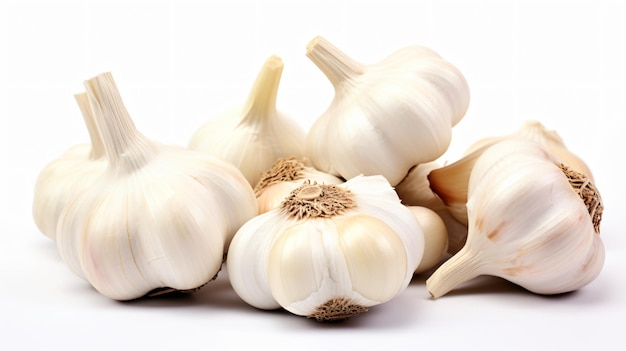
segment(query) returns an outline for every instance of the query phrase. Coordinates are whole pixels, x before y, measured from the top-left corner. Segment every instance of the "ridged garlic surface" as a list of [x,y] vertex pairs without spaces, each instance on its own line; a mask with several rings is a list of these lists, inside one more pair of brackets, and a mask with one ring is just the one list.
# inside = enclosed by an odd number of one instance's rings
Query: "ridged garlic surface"
[[599,192],[584,174],[573,170],[562,163],[544,146],[534,141],[522,139],[512,139],[499,142],[486,149],[475,162],[469,181],[467,206],[468,214],[468,235],[466,244],[460,251],[440,266],[426,282],[427,288],[434,298],[442,296],[462,283],[480,275],[491,275],[506,279],[532,292],[539,294],[558,294],[576,290],[592,282],[599,274],[603,266],[605,253],[599,230],[603,207]]
[[233,235],[245,221],[256,215],[256,201],[251,186],[235,166],[208,154],[179,147],[165,145],[149,140],[137,130],[123,104],[120,94],[110,73],[104,73],[86,81],[85,85],[98,130],[102,138],[108,166],[103,176],[88,189],[75,197],[65,208],[60,218],[57,230],[57,246],[60,256],[73,272],[84,278],[100,293],[115,300],[128,300],[143,296],[157,289],[190,290],[198,288],[213,279],[221,268],[224,254]]
[[291,157],[287,158],[281,158],[275,162],[270,169],[263,174],[254,189],[257,198],[259,214],[263,213],[275,208],[278,208],[284,199],[289,195],[291,191],[302,185],[303,180],[308,180],[322,184],[342,184],[344,180],[335,176],[319,171],[305,164],[306,160]]
[[97,131],[86,93],[81,93],[74,96],[81,112],[89,134],[90,144],[77,145],[69,149],[60,157],[47,164],[38,175],[35,185],[32,209],[34,222],[40,231],[51,239],[56,240],[56,231],[59,218],[64,208],[73,196],[87,190],[104,172],[106,168],[106,161],[102,141]]
[[386,179],[381,176],[359,176],[337,185],[321,184],[306,181],[286,198],[280,207],[255,217],[243,225],[234,237],[227,256],[226,267],[230,281],[236,293],[248,304],[261,309],[283,308],[294,314],[323,321],[345,319],[366,311],[369,307],[387,302],[405,289],[421,260],[424,249],[424,237],[416,217],[399,199]]
[[373,64],[363,64],[354,60],[323,38],[317,37],[310,42],[307,49],[307,55],[329,79],[335,89],[335,96],[326,111],[315,120],[308,133],[306,154],[316,169],[348,179],[358,175],[383,175],[394,186],[402,180],[412,166],[435,160],[448,149],[451,139],[452,127],[461,120],[469,106],[469,86],[459,70],[432,50],[421,46],[410,46],[396,51],[380,62]]
[[189,143],[189,149],[202,151],[221,158],[233,164],[239,168],[252,187],[256,185],[262,175],[278,159],[284,157],[303,157],[305,151],[306,132],[294,119],[277,109],[276,102],[279,85],[284,65],[280,57],[274,55],[268,58],[261,69],[255,81],[247,100],[243,106],[236,108],[208,121],[195,132]]

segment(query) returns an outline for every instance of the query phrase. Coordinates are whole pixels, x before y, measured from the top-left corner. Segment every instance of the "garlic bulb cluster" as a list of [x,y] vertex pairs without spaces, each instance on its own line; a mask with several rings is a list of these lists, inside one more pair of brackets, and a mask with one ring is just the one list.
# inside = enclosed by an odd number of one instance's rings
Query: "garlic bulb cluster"
[[465,246],[436,270],[426,282],[427,288],[434,298],[442,296],[462,283],[480,275],[500,276],[537,294],[557,294],[577,290],[594,280],[601,271],[605,256],[604,247],[599,234],[599,228],[603,209],[600,194],[587,176],[566,166],[544,146],[537,142],[523,139],[511,139],[496,143],[484,151],[476,160],[469,180],[467,208],[468,218],[468,234]]
[[381,176],[359,176],[337,185],[304,182],[283,201],[280,207],[255,217],[243,225],[234,238],[229,249],[226,266],[232,287],[245,302],[260,309],[274,309],[282,307],[294,314],[323,321],[349,318],[391,299],[406,288],[421,260],[424,250],[424,237],[416,216],[402,204],[386,179]]
[[461,120],[469,106],[469,90],[467,82],[457,68],[426,47],[413,46],[400,49],[376,64],[364,65],[352,59],[320,36],[310,42],[307,49],[307,55],[329,79],[335,90],[335,96],[327,110],[314,122],[307,136],[307,155],[316,169],[348,179],[358,175],[383,175],[395,187],[414,165],[435,160],[445,152],[450,144],[452,127]]
[[[428,177],[431,171],[435,170],[441,167],[437,161],[434,161],[426,163],[420,164],[412,168],[407,175],[395,188],[395,189],[403,203],[408,206],[420,206],[428,208],[434,211],[440,217],[444,224],[448,236],[447,245],[447,253],[454,254],[464,245],[467,235],[467,227],[466,223],[459,221],[456,216],[451,213],[452,207],[448,207],[436,193],[431,189]],[[463,204],[463,215],[465,212],[465,205]]]
[[228,112],[207,122],[196,131],[189,142],[189,149],[202,151],[219,157],[237,166],[246,178],[251,186],[255,186],[264,172],[271,167],[276,160],[283,157],[295,157],[300,158],[304,156],[306,133],[292,118],[277,110],[276,101],[279,84],[283,69],[283,61],[277,56],[272,56],[267,59],[258,75],[246,102],[243,106]]
[[32,208],[34,221],[40,231],[51,239],[55,240],[58,220],[65,206],[75,194],[79,194],[90,188],[95,181],[103,174],[106,168],[106,161],[102,141],[97,131],[86,93],[81,93],[74,96],[81,112],[88,131],[91,143],[87,144],[77,145],[69,149],[62,156],[46,165],[39,174],[35,184],[33,204]]
[[224,254],[234,234],[242,224],[257,213],[256,199],[251,186],[236,167],[208,154],[175,146],[162,145],[148,139],[137,130],[123,104],[120,94],[110,73],[104,73],[86,81],[85,86],[91,108],[105,151],[107,167],[103,175],[86,190],[74,197],[61,213],[57,229],[57,247],[61,257],[71,270],[88,281],[99,292],[112,299],[127,300],[143,296],[156,289],[192,290],[210,281],[221,268]]
[[341,184],[345,180],[317,170],[312,167],[305,164],[305,160],[300,160],[293,157],[281,158],[275,162],[270,169],[263,174],[254,189],[258,204],[258,210],[259,214],[263,213],[280,206],[281,202],[295,189],[300,186],[304,180],[308,180],[322,184]]

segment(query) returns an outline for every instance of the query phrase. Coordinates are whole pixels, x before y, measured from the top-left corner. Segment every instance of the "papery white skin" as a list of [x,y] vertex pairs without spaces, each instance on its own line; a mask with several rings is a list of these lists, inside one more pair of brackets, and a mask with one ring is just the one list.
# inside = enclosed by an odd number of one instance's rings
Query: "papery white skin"
[[378,63],[366,65],[355,61],[320,36],[311,41],[306,54],[323,72],[333,84],[335,95],[329,107],[312,125],[307,136],[307,155],[316,169],[348,179],[358,175],[384,175],[393,186],[400,182],[414,165],[435,160],[445,152],[450,144],[452,127],[464,116],[469,104],[469,87],[463,75],[452,65],[430,49],[418,46],[402,48]]
[[[406,287],[421,259],[424,249],[423,233],[416,218],[409,209],[402,205],[387,181],[381,176],[359,176],[337,186],[351,191],[357,206],[345,213],[328,218],[313,218],[298,220],[275,208],[248,221],[236,234],[231,244],[226,263],[230,281],[237,294],[250,305],[264,310],[282,307],[295,314],[306,316],[312,313],[321,305],[334,298],[343,298],[366,307],[382,303],[394,297]],[[366,223],[379,229],[363,235],[361,244],[353,247],[344,241],[352,234],[357,235],[359,223]],[[369,259],[358,253],[371,250]],[[364,221],[349,222],[358,217],[369,217]],[[369,284],[362,282],[368,275],[373,279]],[[386,273],[375,275],[375,270]]]
[[303,157],[305,148],[306,132],[296,121],[286,114],[276,109],[276,101],[280,80],[283,69],[283,61],[277,56],[272,56],[267,59],[257,77],[245,104],[208,121],[195,132],[190,141],[188,148],[205,152],[219,157],[237,166],[249,182],[251,186],[255,186],[263,172],[270,168],[275,161],[282,157]]
[[605,254],[600,236],[595,230],[586,205],[574,190],[558,165],[559,160],[551,154],[545,146],[533,141],[519,139],[502,141],[488,148],[476,161],[469,182],[467,207],[469,222],[467,242],[461,250],[439,267],[427,281],[427,287],[433,297],[442,296],[460,284],[479,275],[491,275],[501,277],[538,294],[557,294],[576,290],[588,284],[598,276],[603,266]]
[[103,145],[96,128],[92,113],[89,106],[86,93],[81,93],[74,96],[79,107],[88,130],[90,138],[90,144],[76,145],[68,150],[60,157],[47,164],[38,175],[35,185],[32,209],[34,221],[40,231],[51,239],[56,240],[56,229],[61,212],[72,197],[90,188],[95,181],[103,174],[106,168],[106,162]]
[[86,81],[85,85],[96,122],[104,143],[108,167],[104,175],[88,190],[75,197],[62,213],[57,230],[57,248],[64,262],[78,275],[88,280],[90,284],[102,294],[113,299],[126,300],[140,297],[157,288],[171,288],[177,290],[189,290],[197,288],[211,280],[221,268],[223,256],[235,232],[247,220],[256,214],[256,201],[252,189],[238,169],[232,165],[208,154],[153,142],[138,132],[123,105],[111,74],[105,73]]

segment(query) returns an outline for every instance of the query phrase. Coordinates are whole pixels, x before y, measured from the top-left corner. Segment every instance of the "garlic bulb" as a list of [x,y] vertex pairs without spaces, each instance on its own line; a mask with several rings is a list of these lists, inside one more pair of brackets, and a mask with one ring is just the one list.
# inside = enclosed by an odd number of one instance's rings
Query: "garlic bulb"
[[61,214],[57,230],[57,247],[61,257],[72,271],[89,281],[94,288],[107,297],[119,300],[138,298],[156,289],[192,290],[210,281],[220,270],[224,254],[233,235],[245,221],[256,215],[256,200],[251,187],[238,169],[232,165],[207,154],[175,146],[163,145],[149,140],[136,129],[123,103],[111,74],[104,73],[86,81],[85,85],[98,130],[102,138],[108,166],[102,177],[88,189],[72,199]]
[[431,188],[444,202],[455,218],[462,223],[467,224],[467,211],[465,205],[467,201],[467,187],[470,173],[477,158],[490,146],[500,141],[511,139],[523,139],[535,141],[543,145],[561,162],[572,169],[585,175],[590,181],[594,181],[591,171],[584,161],[567,149],[563,141],[555,131],[547,130],[540,122],[531,120],[525,122],[517,132],[510,135],[484,138],[471,145],[461,159],[444,167],[433,170],[428,176]]
[[388,301],[406,288],[422,258],[424,247],[424,237],[415,215],[402,204],[386,179],[381,176],[359,176],[337,185],[311,183],[307,180],[282,202],[281,207],[255,217],[242,226],[233,239],[227,257],[226,266],[231,284],[237,294],[248,304],[261,309],[273,309],[282,307],[294,314],[314,318],[320,321],[343,319],[367,311],[369,307]]
[[447,251],[448,243],[448,233],[444,222],[436,212],[428,208],[420,206],[408,206],[409,210],[415,215],[422,230],[424,237],[424,253],[420,263],[414,272],[418,274],[425,272],[433,268],[444,258]]
[[197,130],[190,140],[189,148],[206,152],[230,162],[239,168],[251,186],[255,186],[264,172],[269,169],[276,160],[282,157],[304,157],[306,133],[295,121],[285,114],[277,110],[276,101],[279,84],[283,69],[283,62],[278,56],[272,56],[267,59],[258,75],[247,100],[243,106],[207,122]]
[[269,170],[264,173],[257,184],[254,189],[258,204],[258,213],[263,213],[280,206],[281,202],[290,194],[290,192],[300,186],[304,180],[308,180],[323,184],[339,184],[344,182],[344,180],[334,176],[317,170],[305,164],[305,160],[299,160],[293,157],[281,158],[275,162]]
[[[467,235],[467,225],[459,221],[450,211],[455,209],[447,206],[431,188],[428,176],[430,172],[441,167],[437,161],[432,161],[415,166],[411,169],[407,175],[395,188],[395,189],[403,203],[408,206],[422,206],[430,209],[436,212],[444,223],[448,237],[447,253],[454,254],[464,245]],[[466,211],[464,202],[462,208],[464,215]]]
[[46,165],[39,174],[35,184],[33,204],[32,208],[34,221],[40,231],[51,239],[56,240],[56,229],[59,218],[64,207],[73,196],[86,190],[103,174],[106,167],[106,163],[102,141],[97,131],[85,92],[74,96],[81,112],[90,137],[90,143],[75,146],[66,151],[62,156]]
[[307,49],[307,55],[326,75],[335,89],[335,96],[329,107],[313,124],[307,136],[307,155],[315,169],[348,179],[358,175],[383,175],[394,186],[400,182],[414,165],[435,160],[445,152],[450,144],[452,127],[458,123],[464,115],[469,106],[469,87],[463,75],[452,65],[429,48],[418,46],[407,47],[397,51],[378,63],[367,65],[356,62],[324,39],[318,36],[310,42]]
[[598,276],[603,266],[605,254],[599,231],[603,207],[599,192],[584,174],[573,170],[562,163],[544,146],[536,142],[522,139],[512,139],[497,143],[485,150],[476,161],[469,180],[467,209],[469,222],[467,242],[460,251],[440,266],[426,282],[428,290],[434,298],[442,296],[462,283],[480,275],[492,275],[506,279],[532,292],[540,294],[558,294],[576,290],[588,284]]

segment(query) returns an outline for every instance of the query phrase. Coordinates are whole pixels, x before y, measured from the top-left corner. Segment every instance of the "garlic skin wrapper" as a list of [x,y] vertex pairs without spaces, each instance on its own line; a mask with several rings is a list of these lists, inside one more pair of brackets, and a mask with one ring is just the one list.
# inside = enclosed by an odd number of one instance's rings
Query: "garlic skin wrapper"
[[76,196],[63,211],[57,229],[57,247],[61,257],[71,270],[85,279],[102,294],[115,300],[128,300],[143,296],[156,289],[190,290],[198,288],[211,280],[221,268],[224,254],[233,235],[245,221],[256,215],[256,201],[251,186],[236,167],[213,156],[181,147],[163,145],[149,140],[136,129],[123,103],[111,74],[104,73],[84,82],[97,126],[103,141],[108,167],[102,177],[87,190]]
[[539,294],[558,294],[576,290],[588,284],[598,276],[603,266],[605,256],[604,247],[599,234],[599,227],[603,208],[599,193],[586,176],[565,166],[544,146],[536,142],[522,139],[512,139],[497,143],[485,150],[475,163],[469,182],[467,207],[469,224],[467,242],[463,248],[439,267],[425,283],[433,299],[442,296],[462,283],[480,275],[491,275],[506,279],[532,292]]
[[445,223],[439,215],[434,211],[426,207],[418,206],[407,206],[416,217],[424,235],[424,253],[420,263],[414,272],[417,274],[425,272],[436,266],[446,255],[448,244],[448,235]]
[[313,124],[307,136],[307,155],[316,169],[348,179],[358,175],[383,175],[395,187],[414,165],[435,160],[447,150],[451,140],[452,127],[458,123],[465,114],[469,105],[469,87],[463,75],[452,65],[429,48],[418,46],[402,48],[378,63],[367,65],[356,62],[320,36],[310,42],[307,48],[307,55],[329,79],[335,89],[335,96],[329,107]]
[[303,180],[308,180],[322,184],[341,184],[345,180],[317,170],[305,164],[305,160],[299,160],[293,157],[281,158],[275,162],[269,170],[264,173],[257,184],[254,189],[258,204],[258,210],[259,214],[263,213],[275,208],[279,207],[283,200],[289,195],[291,191],[302,185]]
[[518,139],[532,140],[544,145],[562,163],[576,171],[585,174],[590,181],[594,181],[591,170],[583,160],[568,150],[560,136],[554,131],[547,130],[539,121],[528,120],[517,132],[510,135],[484,138],[471,145],[460,160],[446,166],[434,170],[427,176],[432,189],[444,202],[455,218],[462,223],[467,224],[467,211],[465,205],[467,201],[467,190],[469,175],[476,160],[488,147],[503,140]]
[[56,230],[59,218],[65,206],[73,196],[87,190],[104,172],[106,168],[106,162],[102,141],[97,131],[86,93],[74,95],[81,112],[89,133],[90,143],[75,146],[66,151],[62,156],[47,164],[40,172],[35,184],[32,210],[34,222],[40,231],[51,239],[56,240]]
[[421,260],[424,250],[424,236],[415,215],[402,204],[386,179],[381,176],[359,176],[337,185],[316,184],[306,181],[286,198],[280,207],[255,217],[242,226],[233,239],[227,256],[226,267],[233,289],[244,301],[257,308],[266,309],[284,308],[294,314],[322,321],[345,319],[365,311],[370,307],[388,301],[405,289]]
[[189,148],[209,153],[230,162],[239,168],[252,187],[256,185],[262,175],[278,159],[282,157],[296,157],[300,158],[304,156],[306,133],[292,118],[277,110],[276,101],[279,84],[283,69],[283,61],[277,56],[272,56],[267,59],[258,75],[246,102],[243,106],[220,116],[205,123],[195,132],[190,141]]
[[[420,206],[428,208],[436,212],[443,221],[445,225],[448,236],[447,252],[453,254],[462,248],[465,243],[467,235],[467,224],[459,221],[451,212],[454,208],[448,207],[436,193],[431,189],[428,177],[430,172],[441,167],[437,161],[431,161],[431,162],[420,164],[412,168],[404,179],[394,188],[404,204],[408,206]],[[464,216],[466,212],[465,203],[463,203],[462,210]]]

